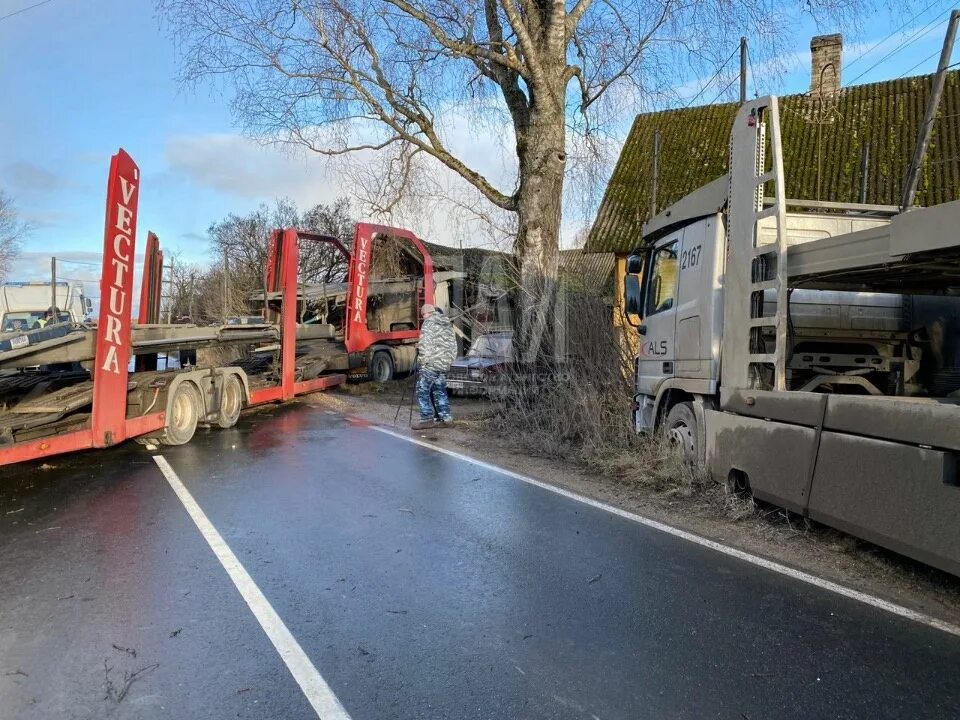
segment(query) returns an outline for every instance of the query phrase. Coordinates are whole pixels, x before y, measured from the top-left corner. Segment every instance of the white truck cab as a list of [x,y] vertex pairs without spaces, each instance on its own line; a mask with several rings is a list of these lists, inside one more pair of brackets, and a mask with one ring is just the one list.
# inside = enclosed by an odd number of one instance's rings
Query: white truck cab
[[[628,260],[626,284],[628,313],[642,317],[636,366],[635,429],[646,433],[662,422],[677,404],[686,404],[673,414],[700,413],[700,404],[713,405],[719,391],[724,315],[724,290],[727,232],[726,210],[729,180],[725,175],[678,201],[644,226],[643,247]],[[833,292],[793,289],[790,296],[791,352],[788,364],[794,383],[818,382],[817,387],[850,383],[853,377],[879,391],[904,378],[902,344],[907,338],[908,324],[904,314],[905,297],[887,293]],[[890,221],[881,215],[854,214],[786,213],[787,246],[886,225]],[[775,234],[770,217],[759,224],[760,245],[774,242]],[[702,457],[704,443],[692,435],[683,443]],[[773,304],[773,297],[764,297],[765,304]]]
[[[38,281],[28,282],[7,282],[0,285],[0,333],[21,331],[35,329],[43,324],[45,315],[50,308],[53,294],[50,282]],[[59,315],[57,321],[79,323],[92,313],[92,300],[84,295],[82,283],[61,281],[56,284],[56,304]]]

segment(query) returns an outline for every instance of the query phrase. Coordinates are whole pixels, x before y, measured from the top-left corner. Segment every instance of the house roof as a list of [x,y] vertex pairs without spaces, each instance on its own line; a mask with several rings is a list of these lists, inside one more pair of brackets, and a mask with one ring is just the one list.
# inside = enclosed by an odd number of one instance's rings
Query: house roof
[[613,290],[613,275],[616,259],[614,253],[588,253],[581,249],[561,250],[558,260],[559,269],[561,277],[579,290],[597,293],[606,293]]
[[[861,162],[865,145],[869,146],[865,203],[897,206],[900,200],[906,171],[911,159],[934,75],[925,75],[843,88],[835,99],[823,101],[822,106],[803,93],[779,98],[787,198],[851,202],[860,202]],[[729,136],[738,103],[725,103],[637,115],[610,180],[586,244],[587,252],[628,252],[639,245],[644,222],[663,209],[727,172]],[[960,198],[960,70],[947,73],[944,92],[919,184],[916,204],[928,206]],[[656,213],[651,211],[651,185],[654,133],[660,133]]]

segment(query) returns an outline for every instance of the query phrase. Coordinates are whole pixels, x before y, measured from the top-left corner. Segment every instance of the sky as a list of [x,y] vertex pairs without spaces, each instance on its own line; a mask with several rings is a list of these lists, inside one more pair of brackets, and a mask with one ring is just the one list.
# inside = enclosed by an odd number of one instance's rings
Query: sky
[[[49,278],[50,255],[58,256],[60,277],[96,278],[102,242],[106,177],[111,155],[121,146],[134,157],[141,169],[138,245],[142,246],[147,229],[159,234],[163,247],[187,262],[208,262],[206,228],[231,212],[243,213],[278,197],[288,197],[303,206],[333,201],[346,184],[320,158],[295,155],[245,139],[231,119],[228,95],[207,84],[186,90],[178,84],[175,48],[161,28],[151,0],[48,0],[32,8],[41,0],[0,0],[0,187],[13,197],[22,217],[33,227],[8,278],[26,280]],[[849,85],[934,71],[950,3],[922,3],[895,16],[873,15],[859,36],[845,38],[843,83]],[[760,67],[748,83],[748,92],[788,94],[809,89],[809,37],[833,31],[807,21],[797,25],[796,47],[781,59],[788,72],[772,76]],[[478,137],[465,133],[455,144],[482,163],[510,156],[509,142],[498,136]],[[733,76],[724,74],[699,93],[708,77],[684,82],[680,92],[700,103],[711,101]],[[589,220],[589,211],[565,218],[563,243],[567,246]],[[436,242],[450,242],[442,223],[415,229]],[[885,57],[905,40],[912,40],[902,51]]]

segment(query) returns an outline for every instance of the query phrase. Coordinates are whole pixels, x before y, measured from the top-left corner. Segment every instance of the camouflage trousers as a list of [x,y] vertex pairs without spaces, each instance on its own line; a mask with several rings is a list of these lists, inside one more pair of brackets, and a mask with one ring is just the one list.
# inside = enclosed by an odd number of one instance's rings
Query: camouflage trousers
[[435,418],[448,422],[452,417],[447,390],[447,383],[446,373],[421,368],[417,379],[416,394],[419,406],[421,420],[429,420]]

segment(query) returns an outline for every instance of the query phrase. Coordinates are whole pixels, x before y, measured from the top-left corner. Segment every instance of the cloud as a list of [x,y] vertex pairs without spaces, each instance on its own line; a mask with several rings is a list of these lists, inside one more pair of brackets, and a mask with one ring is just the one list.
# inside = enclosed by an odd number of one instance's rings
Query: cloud
[[181,180],[185,179],[197,186],[246,200],[269,201],[278,197],[289,197],[302,206],[334,201],[340,193],[323,158],[306,156],[271,145],[263,145],[237,134],[210,133],[194,135],[180,135],[169,138],[164,151],[170,172]]
[[31,162],[21,161],[4,164],[2,174],[7,184],[19,192],[52,192],[63,188],[68,185],[64,178]]
[[20,212],[20,219],[29,225],[32,229],[49,228],[60,226],[67,226],[78,221],[80,217],[77,213],[52,209],[41,210],[25,209]]
[[[350,198],[361,219],[402,226],[433,242],[453,246],[502,246],[503,232],[485,233],[477,216],[498,215],[498,228],[507,226],[496,209],[465,181],[434,158],[420,157],[420,175],[429,190],[417,200],[397,205],[390,217],[374,216],[364,203],[382,175],[386,155],[368,151],[332,159],[289,146],[266,145],[232,132],[170,136],[164,150],[168,166],[163,183],[189,184],[246,202],[236,208],[241,213],[257,203],[287,196],[303,208],[319,203],[331,204],[340,197]],[[463,108],[449,107],[438,122],[445,144],[453,154],[507,195],[516,188],[517,166],[514,132],[509,124],[478,122]],[[576,142],[572,134],[568,139],[568,177],[567,195],[561,245],[567,247],[595,207],[605,184],[585,170],[591,155],[602,149],[606,164],[611,166],[618,154],[620,141],[597,142],[591,150]],[[596,193],[581,192],[585,184],[598,184]],[[609,168],[599,172],[605,182]],[[351,137],[351,142],[364,141],[363,137]]]
[[[209,133],[205,134],[172,136],[167,142],[164,154],[169,167],[164,182],[172,184],[184,182],[253,204],[281,197],[290,198],[303,208],[319,203],[331,204],[341,197],[348,197],[363,216],[357,199],[365,195],[354,182],[357,177],[376,175],[384,159],[373,152],[357,153],[348,162],[359,164],[363,172],[351,173],[344,170],[344,158],[332,159],[283,146],[265,145],[237,134]],[[455,153],[509,193],[512,188],[516,172],[510,167],[513,139],[500,134],[474,130],[463,120],[448,124],[447,141]],[[416,215],[398,213],[395,221],[436,242],[456,243],[450,228],[450,209],[435,204]],[[436,178],[456,182],[459,178],[435,161],[430,165]],[[384,219],[366,216],[358,219]],[[249,206],[238,206],[239,213]]]
[[[80,251],[56,251],[57,263],[57,273],[59,278],[81,281],[85,283],[98,281],[101,273],[102,255],[94,252]],[[51,271],[51,252],[33,251],[26,251],[20,253],[13,263],[7,279],[25,281],[49,280]]]

